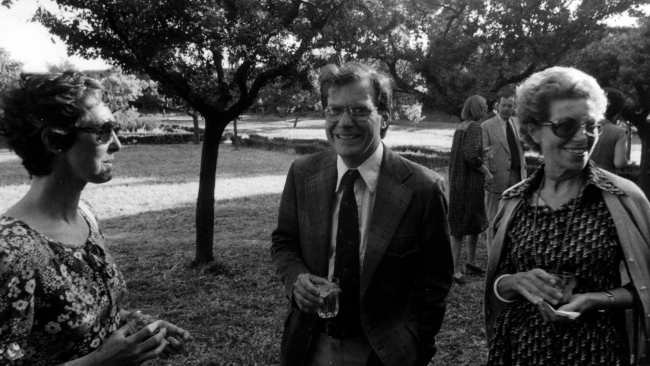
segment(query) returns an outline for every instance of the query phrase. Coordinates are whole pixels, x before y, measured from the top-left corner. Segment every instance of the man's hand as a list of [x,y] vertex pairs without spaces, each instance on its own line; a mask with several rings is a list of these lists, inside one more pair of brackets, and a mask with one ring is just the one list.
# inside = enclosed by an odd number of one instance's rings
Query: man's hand
[[298,276],[293,286],[293,291],[294,299],[300,310],[305,313],[312,314],[316,314],[319,306],[323,304],[323,301],[319,294],[318,290],[313,283],[318,283],[323,280],[318,277],[303,273]]

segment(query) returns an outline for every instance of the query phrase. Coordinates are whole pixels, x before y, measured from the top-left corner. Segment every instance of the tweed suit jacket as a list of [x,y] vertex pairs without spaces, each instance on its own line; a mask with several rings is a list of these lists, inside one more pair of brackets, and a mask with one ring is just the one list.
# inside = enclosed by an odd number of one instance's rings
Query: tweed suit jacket
[[[508,183],[510,176],[510,171],[511,155],[505,131],[501,121],[498,115],[481,123],[482,133],[482,141],[484,149],[491,146],[495,146],[493,157],[488,159],[488,166],[490,171],[493,176],[493,183],[487,188],[490,192],[497,193],[503,193],[508,187]],[[514,122],[514,132],[517,138],[520,159],[521,175],[522,180],[526,179],[526,166],[522,144],[520,140],[519,125],[517,118],[512,117]]]
[[[360,282],[360,303],[362,327],[373,349],[386,366],[426,365],[435,353],[435,336],[439,331],[446,308],[445,299],[452,283],[452,262],[447,221],[447,203],[444,194],[444,181],[438,174],[405,159],[385,147],[377,188]],[[314,339],[317,316],[301,312],[293,299],[293,286],[299,274],[310,273],[323,277],[327,277],[332,206],[337,179],[336,156],[335,151],[327,151],[296,160],[290,169],[280,203],[278,225],[272,234],[271,256],[276,272],[284,284],[288,303],[281,346],[281,366],[302,366]]]

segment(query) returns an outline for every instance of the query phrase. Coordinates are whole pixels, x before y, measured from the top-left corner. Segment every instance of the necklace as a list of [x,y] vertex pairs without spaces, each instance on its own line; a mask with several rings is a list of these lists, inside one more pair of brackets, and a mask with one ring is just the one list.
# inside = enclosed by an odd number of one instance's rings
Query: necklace
[[[562,249],[566,246],[566,242],[569,235],[569,231],[571,227],[574,216],[575,211],[579,203],[578,196],[579,198],[582,191],[582,183],[583,177],[580,177],[579,182],[578,191],[575,199],[572,205],[568,222],[567,222],[561,248],[560,254],[562,254]],[[534,213],[534,217],[532,231],[534,236],[536,232],[537,217],[539,206],[539,202],[542,190],[544,186],[544,180],[542,180],[542,183],[537,194]],[[535,243],[534,252],[533,250],[534,256],[535,265],[538,269],[542,267],[537,255],[538,249],[537,241]],[[561,263],[562,263],[561,257],[560,255],[556,263],[555,269],[558,270]],[[557,226],[556,228],[556,238],[557,236]],[[574,177],[578,174],[573,174]]]
[[545,177],[552,181],[558,182],[568,180],[573,178],[580,174],[583,170],[579,170],[563,176],[563,175],[554,176],[549,174],[545,167],[544,172]]

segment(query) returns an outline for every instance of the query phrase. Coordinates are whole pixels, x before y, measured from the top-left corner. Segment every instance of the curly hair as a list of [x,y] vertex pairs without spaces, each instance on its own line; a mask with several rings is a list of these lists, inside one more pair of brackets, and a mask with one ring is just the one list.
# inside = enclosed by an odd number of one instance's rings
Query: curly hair
[[461,120],[468,120],[477,121],[484,117],[487,112],[487,106],[485,98],[479,95],[473,95],[466,100],[463,107],[461,114]]
[[520,123],[520,133],[524,142],[535,151],[540,152],[540,145],[535,143],[529,133],[528,129],[530,125],[548,121],[550,117],[550,106],[553,101],[568,99],[586,99],[588,106],[599,117],[596,119],[602,119],[607,105],[607,99],[603,90],[592,76],[574,68],[562,67],[553,67],[532,75],[516,88],[517,102],[517,113]]
[[31,176],[46,176],[52,172],[52,165],[56,156],[45,144],[45,139],[56,149],[66,152],[74,143],[76,138],[75,127],[78,123],[82,124],[88,122],[88,111],[107,99],[99,81],[74,71],[67,71],[62,74],[21,74],[21,79],[0,96],[0,108],[5,112],[0,118],[0,137],[4,139],[12,150],[22,159],[22,163]]
[[[369,80],[375,88],[377,99],[375,102],[377,109],[382,112],[387,112],[389,120],[390,121],[393,99],[393,95],[390,77],[384,73],[368,65],[356,62],[351,62],[340,65],[332,64],[325,65],[321,70],[318,81],[320,86],[321,100],[323,108],[327,107],[328,92],[332,86],[341,86],[348,85],[363,80]],[[388,128],[388,124],[380,129],[380,137],[384,138]]]

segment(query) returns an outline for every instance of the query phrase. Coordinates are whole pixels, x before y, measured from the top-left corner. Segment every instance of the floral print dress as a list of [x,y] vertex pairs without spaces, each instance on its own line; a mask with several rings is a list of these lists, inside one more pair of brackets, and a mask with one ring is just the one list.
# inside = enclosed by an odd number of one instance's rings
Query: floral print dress
[[61,244],[40,234],[21,221],[5,216],[0,216],[0,365],[57,365],[92,353],[120,324],[119,306],[125,291],[125,283],[113,260],[104,247],[104,238],[94,219],[89,218],[84,210],[79,210],[90,227],[90,234],[85,244],[77,247]]

